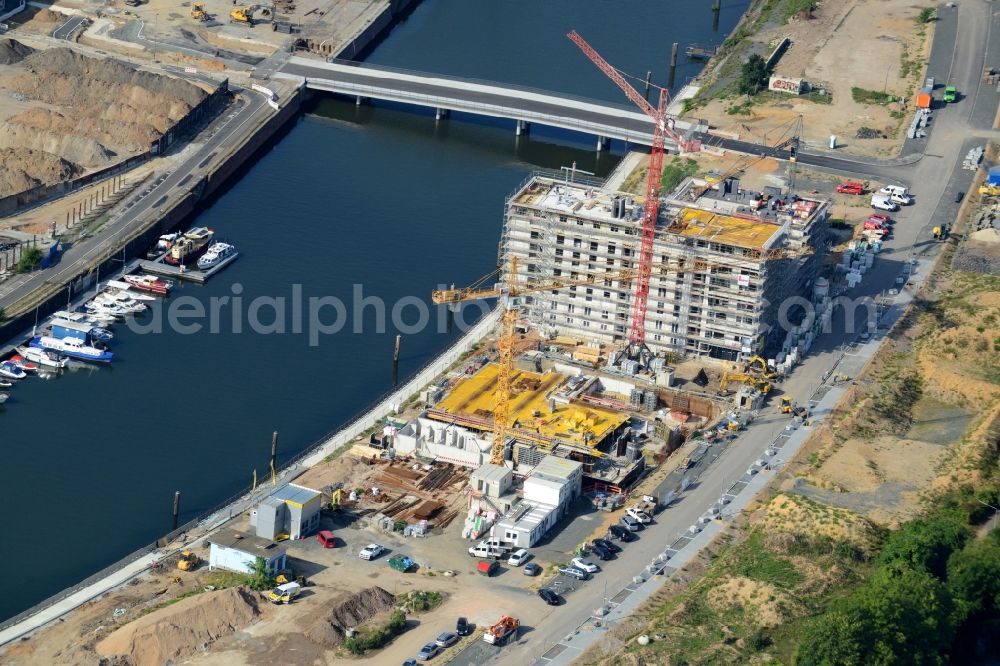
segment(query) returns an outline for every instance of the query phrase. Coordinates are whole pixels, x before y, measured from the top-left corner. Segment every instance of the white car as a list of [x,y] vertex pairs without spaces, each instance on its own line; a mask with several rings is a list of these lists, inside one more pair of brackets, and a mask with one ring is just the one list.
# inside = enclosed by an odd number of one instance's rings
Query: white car
[[522,548],[511,554],[507,561],[510,566],[518,567],[524,564],[530,557],[528,551]]
[[359,558],[366,560],[370,560],[375,559],[381,555],[385,551],[384,547],[378,544],[369,544],[359,552]]
[[907,188],[901,186],[891,185],[887,185],[879,189],[878,193],[883,195],[890,196],[895,195],[904,197],[908,196]]
[[652,523],[652,517],[648,514],[636,507],[632,507],[626,510],[626,514],[641,523],[646,524]]
[[578,557],[571,560],[571,565],[591,574],[596,573],[600,568],[599,566],[584,559]]

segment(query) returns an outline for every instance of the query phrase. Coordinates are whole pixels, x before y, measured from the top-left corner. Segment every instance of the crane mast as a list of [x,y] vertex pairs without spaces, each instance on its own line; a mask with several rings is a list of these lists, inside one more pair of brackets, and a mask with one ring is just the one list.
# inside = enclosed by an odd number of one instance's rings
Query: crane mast
[[645,348],[645,325],[650,277],[653,260],[653,246],[659,209],[659,198],[663,159],[666,140],[670,137],[682,150],[695,146],[696,142],[686,143],[674,128],[673,118],[668,116],[669,94],[666,88],[660,88],[659,104],[655,109],[621,74],[602,57],[577,32],[573,31],[567,35],[601,71],[605,73],[654,123],[653,143],[648,174],[638,271],[628,341],[628,354],[633,357],[640,356]]

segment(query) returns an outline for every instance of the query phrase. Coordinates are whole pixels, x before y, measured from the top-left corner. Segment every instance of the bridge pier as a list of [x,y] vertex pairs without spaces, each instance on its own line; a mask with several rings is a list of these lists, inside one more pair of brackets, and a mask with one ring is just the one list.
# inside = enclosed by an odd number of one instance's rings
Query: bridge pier
[[516,136],[521,136],[528,133],[530,129],[530,123],[526,121],[521,120],[517,120],[516,125],[515,132]]
[[359,95],[360,96],[356,96],[356,106],[361,106],[365,100],[365,98]]
[[600,152],[609,147],[610,147],[610,138],[601,136],[597,136],[596,151]]
[[446,109],[441,108],[436,108],[435,119],[437,121],[450,117],[450,111]]

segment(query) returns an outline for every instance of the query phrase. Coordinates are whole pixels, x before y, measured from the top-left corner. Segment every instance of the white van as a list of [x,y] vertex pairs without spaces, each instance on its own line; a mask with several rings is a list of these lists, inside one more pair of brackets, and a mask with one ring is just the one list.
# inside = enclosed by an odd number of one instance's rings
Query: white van
[[894,212],[898,210],[899,206],[895,203],[886,195],[877,194],[872,196],[871,205],[874,208]]
[[879,190],[878,193],[887,196],[896,195],[904,197],[908,196],[907,188],[901,186],[891,185],[886,185]]
[[889,196],[889,200],[894,203],[901,206],[905,205],[909,205],[913,202],[909,195],[905,194],[900,194],[894,193]]
[[289,603],[301,593],[301,586],[295,582],[290,582],[278,586],[271,591],[268,596],[270,601],[276,604]]

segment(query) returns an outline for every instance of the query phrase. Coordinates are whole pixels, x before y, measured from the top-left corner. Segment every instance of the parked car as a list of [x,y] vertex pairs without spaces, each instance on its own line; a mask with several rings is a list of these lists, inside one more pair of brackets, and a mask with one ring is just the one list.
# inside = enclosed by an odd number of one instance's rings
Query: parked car
[[542,571],[542,567],[534,562],[530,562],[524,566],[523,570],[523,574],[527,576],[534,576],[539,575]]
[[384,547],[378,544],[369,544],[359,552],[359,558],[365,560],[372,560],[377,558],[385,551]]
[[854,195],[860,195],[864,194],[864,187],[862,183],[858,182],[846,182],[836,186],[835,191],[838,193],[842,193]]
[[597,546],[599,546],[615,554],[622,552],[622,548],[616,544],[609,540],[605,539],[594,539],[592,543]]
[[650,524],[653,520],[649,514],[635,507],[631,507],[626,510],[626,514],[643,524]]
[[877,195],[873,195],[871,201],[871,206],[874,208],[894,212],[898,210],[899,206],[890,200],[889,196],[879,194]]
[[596,573],[600,570],[599,566],[580,557],[576,557],[571,560],[571,565],[590,574]]
[[954,198],[955,203],[961,203],[964,197],[965,193],[964,191],[960,191],[956,193],[955,200]]
[[549,605],[559,605],[561,601],[560,596],[552,590],[548,588],[542,588],[538,590],[538,595]]
[[325,548],[336,548],[336,538],[333,532],[328,530],[320,530],[317,535],[317,541]]
[[499,569],[499,563],[495,560],[483,560],[478,562],[476,567],[477,573],[489,577],[495,575]]
[[895,194],[896,195],[904,196],[908,195],[908,191],[905,187],[894,185],[886,185],[879,190],[878,193],[879,194],[887,196]]
[[620,518],[620,524],[633,533],[643,529],[643,524],[638,520],[629,515],[625,515]]
[[450,632],[444,632],[437,637],[435,643],[438,647],[447,648],[458,642],[459,637],[456,633]]
[[870,213],[867,219],[870,221],[876,222],[884,226],[890,225],[892,221],[889,216],[881,213]]
[[910,205],[912,202],[912,198],[907,194],[889,194],[889,200],[894,203],[900,206]]
[[268,596],[269,600],[275,604],[288,604],[301,593],[301,586],[296,582],[289,582],[278,586],[271,591]]
[[613,537],[625,542],[629,542],[638,538],[627,528],[621,525],[616,524],[609,526],[608,531]]
[[522,565],[529,559],[530,555],[527,550],[522,548],[511,554],[507,561],[509,565],[517,567]]
[[406,659],[402,664],[402,666],[417,666],[417,660],[411,657],[411,658]]
[[421,648],[417,655],[417,659],[421,661],[427,661],[438,655],[442,650],[439,646],[433,643],[428,643]]
[[471,634],[472,628],[466,617],[459,617],[456,623],[456,633],[460,636],[465,636]]
[[589,573],[574,566],[566,566],[559,569],[559,573],[581,580],[586,580],[590,577]]
[[595,556],[597,556],[600,560],[605,561],[612,559],[615,555],[608,549],[595,543],[591,544],[591,549]]

